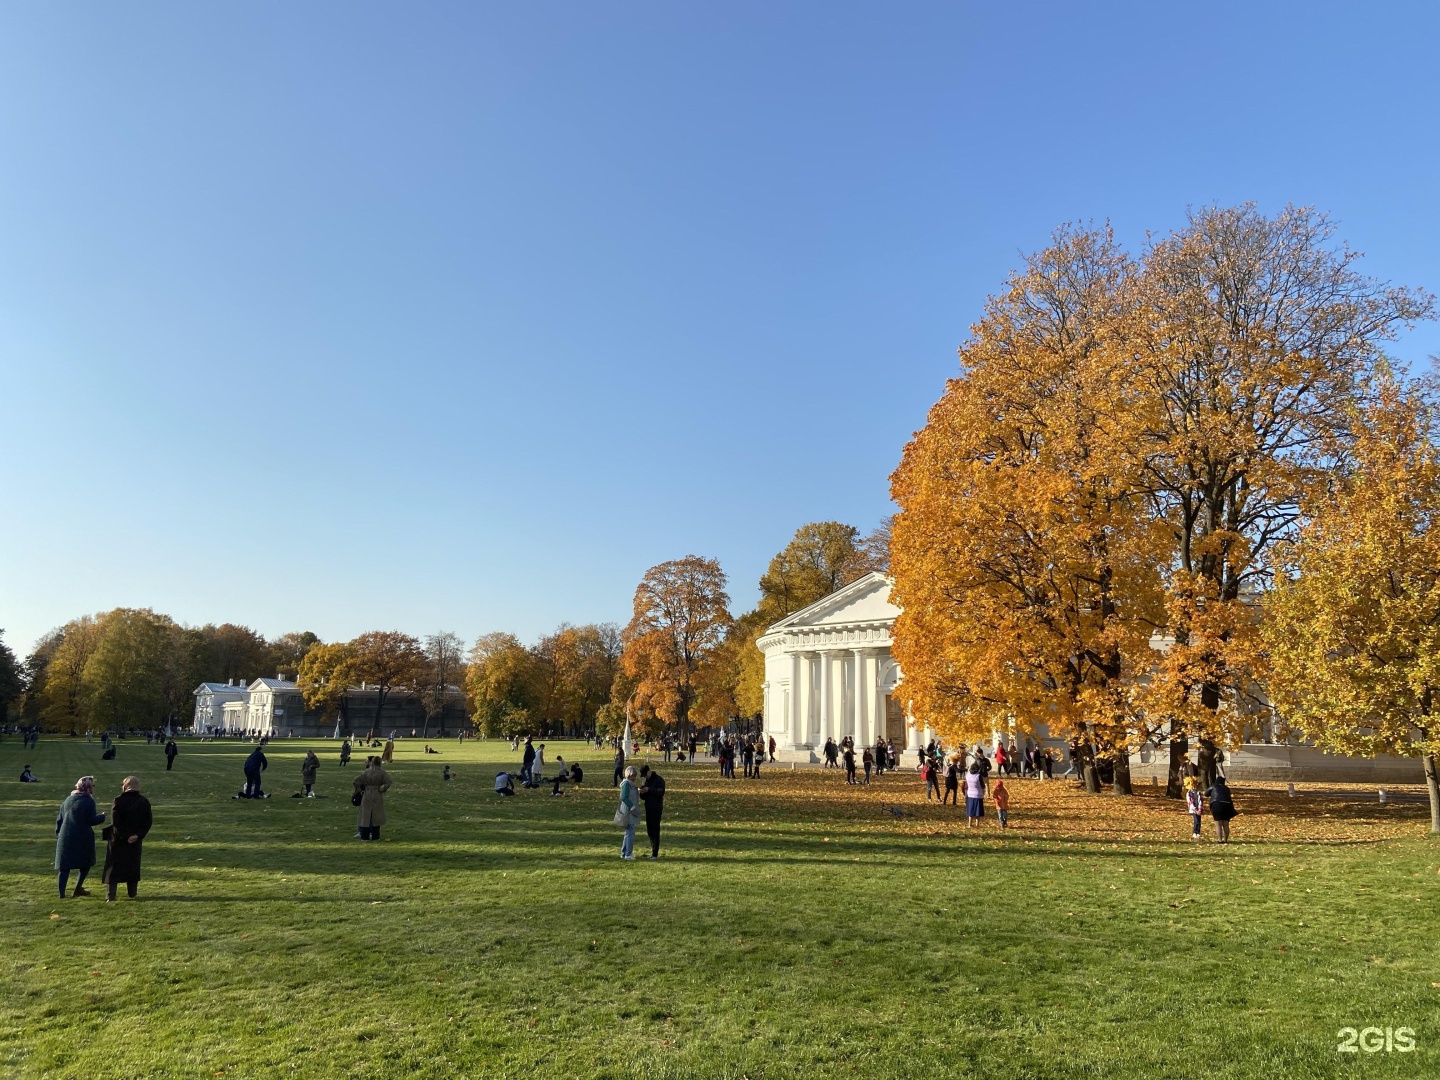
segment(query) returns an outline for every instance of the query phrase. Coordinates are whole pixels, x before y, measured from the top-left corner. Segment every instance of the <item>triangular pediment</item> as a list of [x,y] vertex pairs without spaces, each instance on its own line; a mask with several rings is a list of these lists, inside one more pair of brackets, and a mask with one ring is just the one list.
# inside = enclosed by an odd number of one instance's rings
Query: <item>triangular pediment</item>
[[846,585],[811,605],[791,614],[770,627],[766,633],[810,627],[823,627],[869,623],[891,623],[900,613],[900,609],[890,602],[891,580],[881,572],[871,572]]

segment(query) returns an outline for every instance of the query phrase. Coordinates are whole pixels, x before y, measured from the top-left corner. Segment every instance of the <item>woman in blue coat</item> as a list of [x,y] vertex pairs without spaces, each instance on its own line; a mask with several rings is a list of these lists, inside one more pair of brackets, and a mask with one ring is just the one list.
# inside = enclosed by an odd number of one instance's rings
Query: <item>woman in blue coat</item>
[[94,780],[93,776],[83,776],[76,782],[75,789],[62,804],[56,823],[57,842],[54,868],[58,872],[57,881],[59,897],[65,899],[69,875],[73,869],[80,873],[72,896],[78,897],[90,895],[82,888],[87,874],[96,861],[96,847],[93,829],[105,821],[105,814],[98,812],[93,798]]

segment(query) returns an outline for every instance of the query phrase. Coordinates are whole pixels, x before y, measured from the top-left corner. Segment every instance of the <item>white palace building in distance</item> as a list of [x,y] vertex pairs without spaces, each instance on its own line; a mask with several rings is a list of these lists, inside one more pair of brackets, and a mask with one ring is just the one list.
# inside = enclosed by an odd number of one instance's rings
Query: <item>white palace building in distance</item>
[[[882,735],[895,747],[914,753],[936,736],[928,724],[910,715],[903,689],[903,673],[891,654],[893,625],[901,610],[890,599],[892,581],[881,572],[871,572],[772,625],[756,642],[765,657],[764,732],[776,742],[776,756],[781,762],[819,762],[826,741],[852,736],[857,746],[871,745]],[[1246,779],[1339,780],[1419,783],[1423,775],[1419,760],[1380,755],[1375,759],[1330,755],[1293,740],[1249,743],[1227,752],[1229,776]],[[1168,766],[1168,746],[1144,746],[1132,756],[1131,769],[1135,778],[1164,777]],[[1063,762],[1064,742],[1044,737],[1041,742],[1056,749]]]

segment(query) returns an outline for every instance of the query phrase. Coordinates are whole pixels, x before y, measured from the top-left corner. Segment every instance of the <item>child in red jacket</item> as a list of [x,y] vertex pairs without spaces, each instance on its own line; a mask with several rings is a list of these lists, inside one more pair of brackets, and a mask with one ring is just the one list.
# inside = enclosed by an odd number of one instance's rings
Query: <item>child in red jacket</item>
[[998,776],[992,789],[992,794],[997,811],[1000,824],[1002,828],[1008,828],[1008,790],[1005,785],[1003,779]]

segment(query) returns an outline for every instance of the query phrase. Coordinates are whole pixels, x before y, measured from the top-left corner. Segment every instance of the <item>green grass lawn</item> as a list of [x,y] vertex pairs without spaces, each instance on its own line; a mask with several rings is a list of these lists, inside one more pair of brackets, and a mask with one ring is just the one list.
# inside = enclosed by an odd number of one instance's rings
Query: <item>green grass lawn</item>
[[[913,771],[856,792],[835,773],[772,771],[758,781],[721,782],[710,764],[661,766],[669,783],[665,845],[659,862],[619,860],[608,756],[573,745],[548,747],[590,765],[584,790],[559,799],[534,791],[504,801],[490,793],[496,762],[516,762],[507,744],[439,742],[436,758],[409,740],[398,751],[382,843],[353,841],[355,815],[335,743],[273,742],[265,802],[232,801],[247,745],[183,743],[175,772],[165,773],[161,747],[128,741],[114,762],[100,762],[98,744],[49,736],[26,757],[15,738],[0,744],[0,1001],[0,1077],[462,1077],[534,1075],[592,1077],[1438,1077],[1440,1066],[1440,845],[1426,838],[1424,806],[1285,800],[1237,786],[1236,845],[1190,844],[1184,815],[1148,790],[1133,800],[1088,797],[1060,784],[1015,784],[1015,829],[968,834],[949,811],[926,805]],[[133,771],[156,807],[139,900],[105,905],[95,870],[94,897],[56,901],[52,869],[54,813],[77,775],[94,773],[102,809]],[[1337,1053],[1341,1027],[1412,1027],[1415,1052]],[[320,800],[291,799],[307,745],[321,754]],[[15,782],[28,760],[44,783]]]

